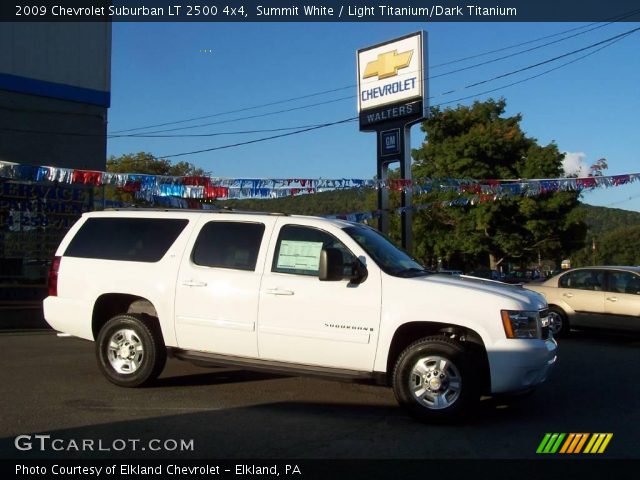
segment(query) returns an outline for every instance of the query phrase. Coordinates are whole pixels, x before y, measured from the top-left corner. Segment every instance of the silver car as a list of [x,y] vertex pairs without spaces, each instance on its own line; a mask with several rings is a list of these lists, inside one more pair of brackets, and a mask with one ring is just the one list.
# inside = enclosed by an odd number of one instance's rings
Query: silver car
[[614,266],[573,268],[539,284],[529,284],[525,287],[544,295],[549,305],[550,329],[556,337],[568,334],[570,327],[594,327],[621,330],[640,330],[640,267]]

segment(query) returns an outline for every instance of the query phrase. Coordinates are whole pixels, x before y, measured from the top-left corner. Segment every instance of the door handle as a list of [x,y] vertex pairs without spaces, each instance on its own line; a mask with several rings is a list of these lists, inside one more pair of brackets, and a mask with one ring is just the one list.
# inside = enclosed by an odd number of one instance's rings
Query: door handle
[[182,283],[183,286],[194,287],[206,287],[207,285],[207,283],[202,281],[188,280]]
[[572,298],[574,295],[571,293],[564,293],[563,296],[568,298]]
[[606,301],[607,300],[611,302],[616,302],[618,301],[618,297],[606,297]]
[[293,291],[276,288],[272,289],[266,289],[265,293],[272,295],[290,296],[295,295]]

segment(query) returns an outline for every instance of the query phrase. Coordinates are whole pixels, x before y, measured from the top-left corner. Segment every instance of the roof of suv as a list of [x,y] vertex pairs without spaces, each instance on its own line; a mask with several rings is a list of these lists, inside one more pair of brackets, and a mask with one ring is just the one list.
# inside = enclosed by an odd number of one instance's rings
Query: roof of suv
[[235,215],[242,216],[269,217],[285,217],[294,219],[298,218],[303,219],[316,220],[332,224],[342,228],[359,224],[347,220],[314,216],[302,215],[293,215],[277,212],[266,212],[246,211],[226,209],[207,210],[199,209],[165,209],[143,208],[116,208],[83,213],[83,216],[90,217],[94,217],[107,216],[111,217],[120,215],[138,217],[160,216],[183,217],[190,217],[203,215],[222,216],[231,216]]
[[278,212],[264,212],[236,210],[228,208],[216,209],[169,209],[143,208],[130,207],[126,208],[108,208],[102,211],[107,212],[113,211],[126,212],[154,212],[158,213],[167,212],[211,213],[243,214],[267,215],[284,216],[289,216],[289,214]]

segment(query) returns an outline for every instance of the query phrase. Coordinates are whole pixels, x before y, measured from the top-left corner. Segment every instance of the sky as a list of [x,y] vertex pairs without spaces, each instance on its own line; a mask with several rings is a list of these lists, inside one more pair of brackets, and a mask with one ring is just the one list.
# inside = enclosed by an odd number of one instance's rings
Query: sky
[[[182,156],[173,155],[235,144],[357,116],[356,50],[422,29],[428,34],[430,104],[447,108],[493,98],[505,98],[508,115],[522,114],[522,129],[544,145],[553,142],[566,154],[567,173],[578,173],[604,156],[609,166],[606,175],[640,173],[640,54],[640,31],[571,64],[560,66],[600,47],[591,49],[471,88],[464,87],[542,62],[640,27],[639,23],[594,24],[580,23],[241,23],[113,23],[112,39],[111,104],[109,111],[108,156],[143,151],[175,161],[188,161],[217,177],[250,178],[373,178],[376,168],[376,144],[374,134],[360,132],[355,121],[263,142]],[[583,193],[582,200],[588,204],[640,211],[640,181],[626,186],[603,188]],[[116,137],[151,132],[162,135],[222,134],[213,136],[160,138]],[[410,132],[414,149],[426,140],[423,132],[415,125]],[[125,130],[180,121],[174,124],[132,131]],[[475,58],[446,65],[441,64],[481,54]],[[518,48],[504,48],[530,41]],[[194,117],[209,117],[186,122]]]

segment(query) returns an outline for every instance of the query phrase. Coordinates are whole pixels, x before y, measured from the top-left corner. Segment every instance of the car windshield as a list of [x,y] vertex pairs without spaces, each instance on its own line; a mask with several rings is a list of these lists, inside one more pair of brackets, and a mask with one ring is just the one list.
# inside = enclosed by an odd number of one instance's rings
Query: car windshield
[[383,235],[370,227],[362,225],[354,225],[344,229],[345,232],[359,244],[386,273],[400,277],[405,277],[422,276],[430,274],[428,270],[409,254],[395,246],[392,242]]

